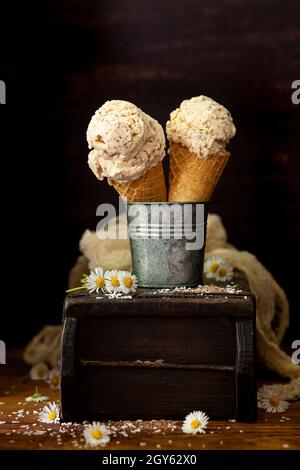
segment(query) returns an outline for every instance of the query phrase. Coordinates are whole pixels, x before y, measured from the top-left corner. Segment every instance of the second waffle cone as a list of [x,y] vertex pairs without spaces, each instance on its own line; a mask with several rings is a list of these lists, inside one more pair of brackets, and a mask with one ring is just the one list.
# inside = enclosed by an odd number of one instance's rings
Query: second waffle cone
[[217,183],[230,156],[229,152],[211,157],[207,159],[198,158],[195,154],[191,153],[188,149],[177,143],[171,143],[170,148],[169,194],[168,199],[169,202],[193,202],[206,201],[210,199],[213,193]]

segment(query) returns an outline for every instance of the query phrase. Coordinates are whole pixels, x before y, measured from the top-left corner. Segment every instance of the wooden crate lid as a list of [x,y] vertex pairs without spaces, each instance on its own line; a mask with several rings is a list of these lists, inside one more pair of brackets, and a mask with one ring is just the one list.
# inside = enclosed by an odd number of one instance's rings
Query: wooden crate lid
[[[207,315],[211,316],[215,315],[230,316],[252,316],[255,309],[255,299],[250,290],[249,285],[245,277],[242,273],[236,273],[233,282],[224,285],[223,283],[216,284],[206,283],[207,289],[149,289],[139,288],[135,294],[130,298],[123,296],[119,298],[112,298],[103,294],[90,294],[84,291],[80,291],[69,294],[66,298],[64,306],[64,317],[97,316],[129,316],[133,317],[150,316],[156,317],[167,316],[203,316]],[[219,290],[212,287],[219,286]]]

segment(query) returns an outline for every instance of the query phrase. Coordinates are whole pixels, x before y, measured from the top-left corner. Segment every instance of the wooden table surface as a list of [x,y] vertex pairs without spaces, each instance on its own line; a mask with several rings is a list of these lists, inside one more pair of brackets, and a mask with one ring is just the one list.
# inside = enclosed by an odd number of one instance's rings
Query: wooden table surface
[[[258,422],[252,423],[241,423],[225,421],[210,421],[205,435],[188,435],[181,432],[179,422],[167,422],[175,430],[156,432],[150,431],[149,427],[160,428],[159,422],[145,423],[139,426],[149,428],[133,434],[126,429],[127,437],[117,432],[111,439],[105,450],[115,449],[120,450],[183,450],[240,449],[265,450],[270,449],[291,450],[300,449],[300,401],[292,403],[284,415],[272,414],[259,410]],[[34,404],[25,402],[25,398],[33,393],[34,387],[38,384],[40,392],[46,395],[52,400],[59,401],[59,391],[51,390],[45,382],[34,382],[29,379],[28,368],[22,361],[20,352],[15,351],[8,354],[7,365],[1,365],[0,400],[0,449],[29,449],[36,450],[53,449],[74,450],[87,449],[83,440],[82,432],[83,424],[61,425],[49,425],[38,422],[38,413],[45,403]],[[107,423],[112,427],[116,423]]]

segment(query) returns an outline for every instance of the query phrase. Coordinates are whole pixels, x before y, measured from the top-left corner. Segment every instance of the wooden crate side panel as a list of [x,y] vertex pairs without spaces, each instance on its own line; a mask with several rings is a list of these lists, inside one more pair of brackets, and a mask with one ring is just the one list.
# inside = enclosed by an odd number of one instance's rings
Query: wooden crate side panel
[[78,343],[80,359],[99,360],[133,361],[138,360],[163,360],[170,363],[187,364],[235,364],[235,324],[230,318],[222,317],[217,322],[215,318],[160,318],[159,321],[143,317],[138,320],[134,318],[108,318],[104,317],[96,318],[88,318],[80,320],[79,336]]
[[82,368],[80,382],[82,396],[88,397],[82,404],[82,418],[123,419],[161,419],[165,418],[182,419],[191,411],[199,409],[205,411],[212,418],[235,418],[235,399],[234,394],[235,376],[234,372],[196,371],[175,369],[166,371],[158,368],[150,369],[146,368],[138,370],[124,367],[116,368],[101,367],[92,369]]

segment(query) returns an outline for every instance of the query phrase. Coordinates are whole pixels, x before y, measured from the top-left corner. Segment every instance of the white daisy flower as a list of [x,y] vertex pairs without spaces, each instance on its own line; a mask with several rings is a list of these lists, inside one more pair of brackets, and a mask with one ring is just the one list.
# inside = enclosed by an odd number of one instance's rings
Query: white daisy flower
[[117,270],[112,270],[110,271],[106,271],[104,275],[105,277],[106,284],[106,288],[108,292],[113,293],[122,292],[121,280],[120,278],[119,271]]
[[119,273],[119,277],[121,285],[122,291],[125,295],[131,292],[135,292],[138,284],[137,283],[137,277],[130,272],[128,271],[120,271]]
[[223,281],[221,282],[230,281],[233,277],[233,267],[228,263],[224,262],[222,263],[221,263],[215,274],[214,279],[217,281]]
[[31,380],[46,380],[48,376],[49,371],[48,367],[45,363],[41,362],[36,364],[31,368],[30,372],[30,376]]
[[86,287],[90,294],[96,291],[99,294],[100,289],[103,292],[105,289],[105,284],[106,284],[104,276],[104,272],[102,268],[101,267],[97,267],[93,270],[91,270],[90,275],[86,277],[82,280],[83,285]]
[[110,440],[110,435],[109,437],[110,432],[108,428],[100,423],[98,422],[93,422],[93,423],[86,426],[83,432],[84,437],[87,444],[91,446],[99,446],[97,445],[105,446]]
[[48,379],[47,381],[50,386],[50,388],[55,389],[59,389],[60,387],[60,372],[59,368],[53,368],[49,373]]
[[45,405],[41,412],[39,414],[39,421],[45,423],[50,424],[54,424],[59,423],[60,419],[59,413],[59,409],[55,402],[51,403],[50,402],[46,405]]
[[182,426],[182,431],[186,433],[196,434],[197,433],[205,433],[205,429],[207,426],[209,419],[209,417],[204,413],[200,411],[195,411],[193,412],[192,412],[186,416]]
[[272,386],[263,386],[258,392],[258,399],[259,407],[271,413],[282,413],[286,411],[290,404],[286,400],[286,395],[282,391],[282,387],[279,385],[274,385]]
[[208,259],[207,259],[204,264],[204,274],[205,274],[207,278],[214,278],[220,266],[220,265],[224,263],[224,259],[223,259],[219,257],[212,257]]
[[35,393],[34,393],[30,396],[26,397],[25,400],[27,402],[40,402],[44,401],[49,400],[49,397],[45,396],[38,392],[38,388],[36,387]]

